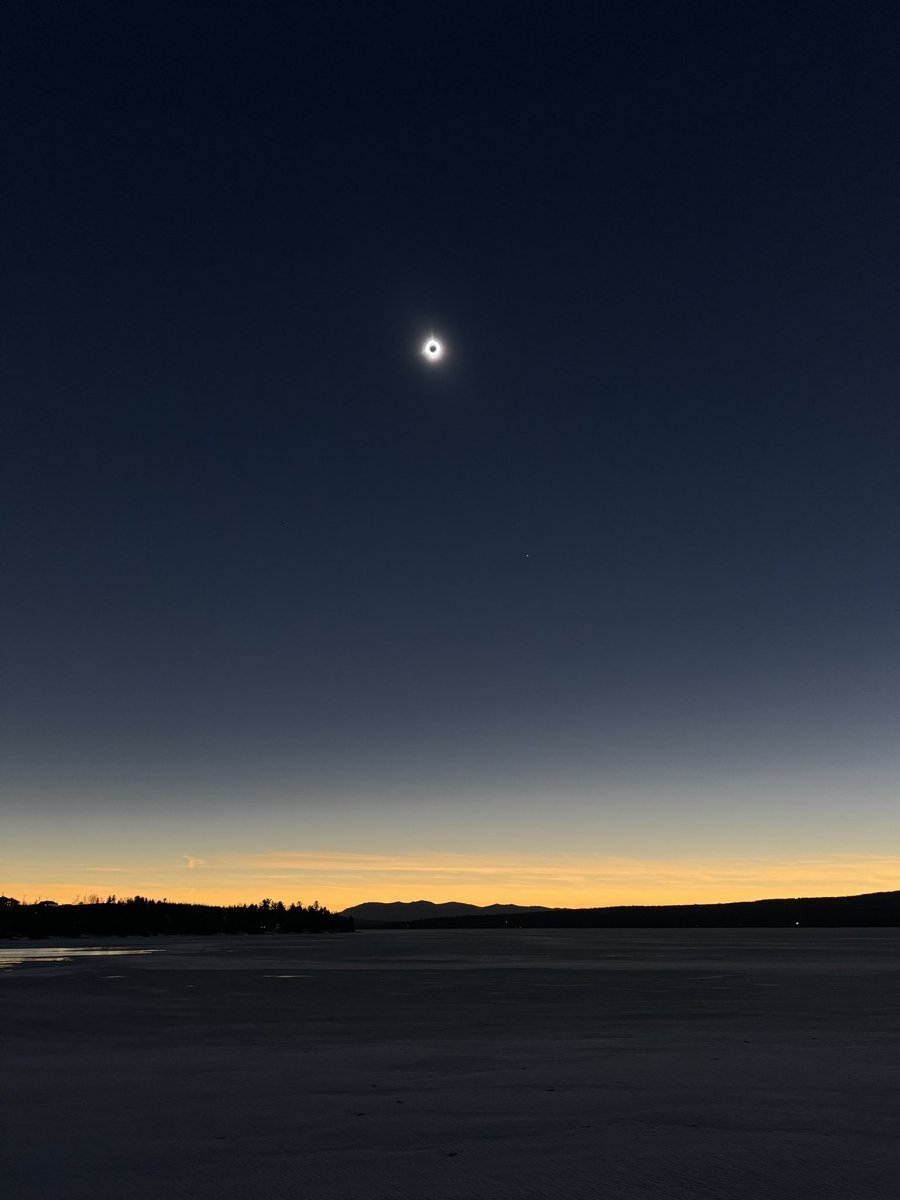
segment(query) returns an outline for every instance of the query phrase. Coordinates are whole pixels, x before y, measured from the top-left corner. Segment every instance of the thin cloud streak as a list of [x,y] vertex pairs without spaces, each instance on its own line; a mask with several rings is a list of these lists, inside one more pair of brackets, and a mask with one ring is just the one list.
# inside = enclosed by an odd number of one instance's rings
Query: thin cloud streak
[[569,902],[582,904],[670,902],[692,892],[705,899],[712,890],[726,899],[782,894],[812,894],[810,889],[831,895],[844,889],[877,890],[894,888],[900,878],[900,856],[851,856],[804,859],[659,860],[567,855],[548,856],[472,856],[460,854],[386,855],[355,853],[268,851],[226,855],[202,868],[237,883],[240,877],[269,882],[309,884],[342,891],[361,889],[372,899],[385,895],[386,886],[415,886],[427,894],[453,887],[500,888],[524,902],[563,904]]
[[900,856],[843,855],[806,858],[635,858],[594,855],[465,854],[432,852],[393,854],[266,850],[201,856],[184,853],[162,859],[149,856],[111,868],[48,861],[17,881],[9,880],[3,890],[15,896],[40,890],[43,895],[68,900],[91,890],[86,878],[98,871],[115,875],[119,895],[135,894],[201,903],[246,903],[267,895],[287,901],[316,898],[335,910],[368,900],[462,900],[478,904],[497,902],[567,907],[736,901],[788,896],[834,895],[893,890],[900,884]]

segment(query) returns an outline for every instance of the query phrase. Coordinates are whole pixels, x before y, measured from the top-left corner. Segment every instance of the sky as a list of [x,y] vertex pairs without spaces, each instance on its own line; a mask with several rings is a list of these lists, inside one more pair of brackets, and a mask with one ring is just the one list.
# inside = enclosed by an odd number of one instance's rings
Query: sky
[[[0,329],[0,890],[21,899],[139,894],[205,902],[413,900],[589,905],[837,894],[900,888],[900,337],[899,9],[890,2],[399,3],[8,1],[2,12],[3,309]],[[427,363],[420,348],[433,333],[446,354]]]

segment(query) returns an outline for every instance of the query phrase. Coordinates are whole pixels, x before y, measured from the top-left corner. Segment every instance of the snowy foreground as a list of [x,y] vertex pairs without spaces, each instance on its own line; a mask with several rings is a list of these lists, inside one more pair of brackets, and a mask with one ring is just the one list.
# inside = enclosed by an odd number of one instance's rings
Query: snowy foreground
[[[5,1200],[447,1200],[651,1200],[828,1200],[895,1200],[900,1176],[900,930],[384,931],[350,935],[120,940],[105,945],[155,951],[139,956],[89,956],[8,964],[0,972],[2,1035],[2,1181]],[[5,943],[0,950],[17,952],[35,945]]]

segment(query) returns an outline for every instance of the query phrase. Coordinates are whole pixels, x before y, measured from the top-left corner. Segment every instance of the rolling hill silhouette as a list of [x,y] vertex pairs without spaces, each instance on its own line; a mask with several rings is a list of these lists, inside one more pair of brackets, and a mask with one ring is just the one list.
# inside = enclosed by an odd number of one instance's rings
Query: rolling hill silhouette
[[340,915],[353,918],[357,925],[363,928],[366,924],[377,923],[405,924],[414,921],[440,919],[456,919],[470,917],[501,917],[508,914],[519,914],[552,911],[542,906],[521,906],[513,904],[495,904],[481,906],[460,902],[435,903],[425,900],[410,902],[392,902],[386,903],[372,902],[362,903],[344,910]]
[[360,904],[340,915],[354,917],[357,927],[386,926],[417,928],[495,928],[510,926],[525,928],[592,928],[786,927],[795,926],[830,927],[900,927],[900,890],[850,896],[782,898],[712,904],[604,907],[575,909],[498,905],[482,907],[460,903],[435,904],[425,901],[388,904]]

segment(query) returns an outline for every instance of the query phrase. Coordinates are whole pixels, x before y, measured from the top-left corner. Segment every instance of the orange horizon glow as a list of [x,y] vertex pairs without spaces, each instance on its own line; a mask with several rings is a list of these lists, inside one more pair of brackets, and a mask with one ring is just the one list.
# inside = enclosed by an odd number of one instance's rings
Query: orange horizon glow
[[222,905],[254,903],[265,897],[291,904],[319,902],[336,912],[364,902],[461,901],[481,906],[497,903],[567,908],[731,902],[794,897],[850,895],[900,889],[900,856],[863,856],[808,859],[646,860],[568,855],[545,857],[520,855],[481,857],[448,854],[388,855],[269,852],[257,854],[231,854],[208,859],[182,854],[177,862],[135,863],[127,867],[36,866],[29,878],[9,879],[0,886],[1,893],[30,904],[45,898],[68,904],[91,896],[127,898],[136,895],[176,902]]

